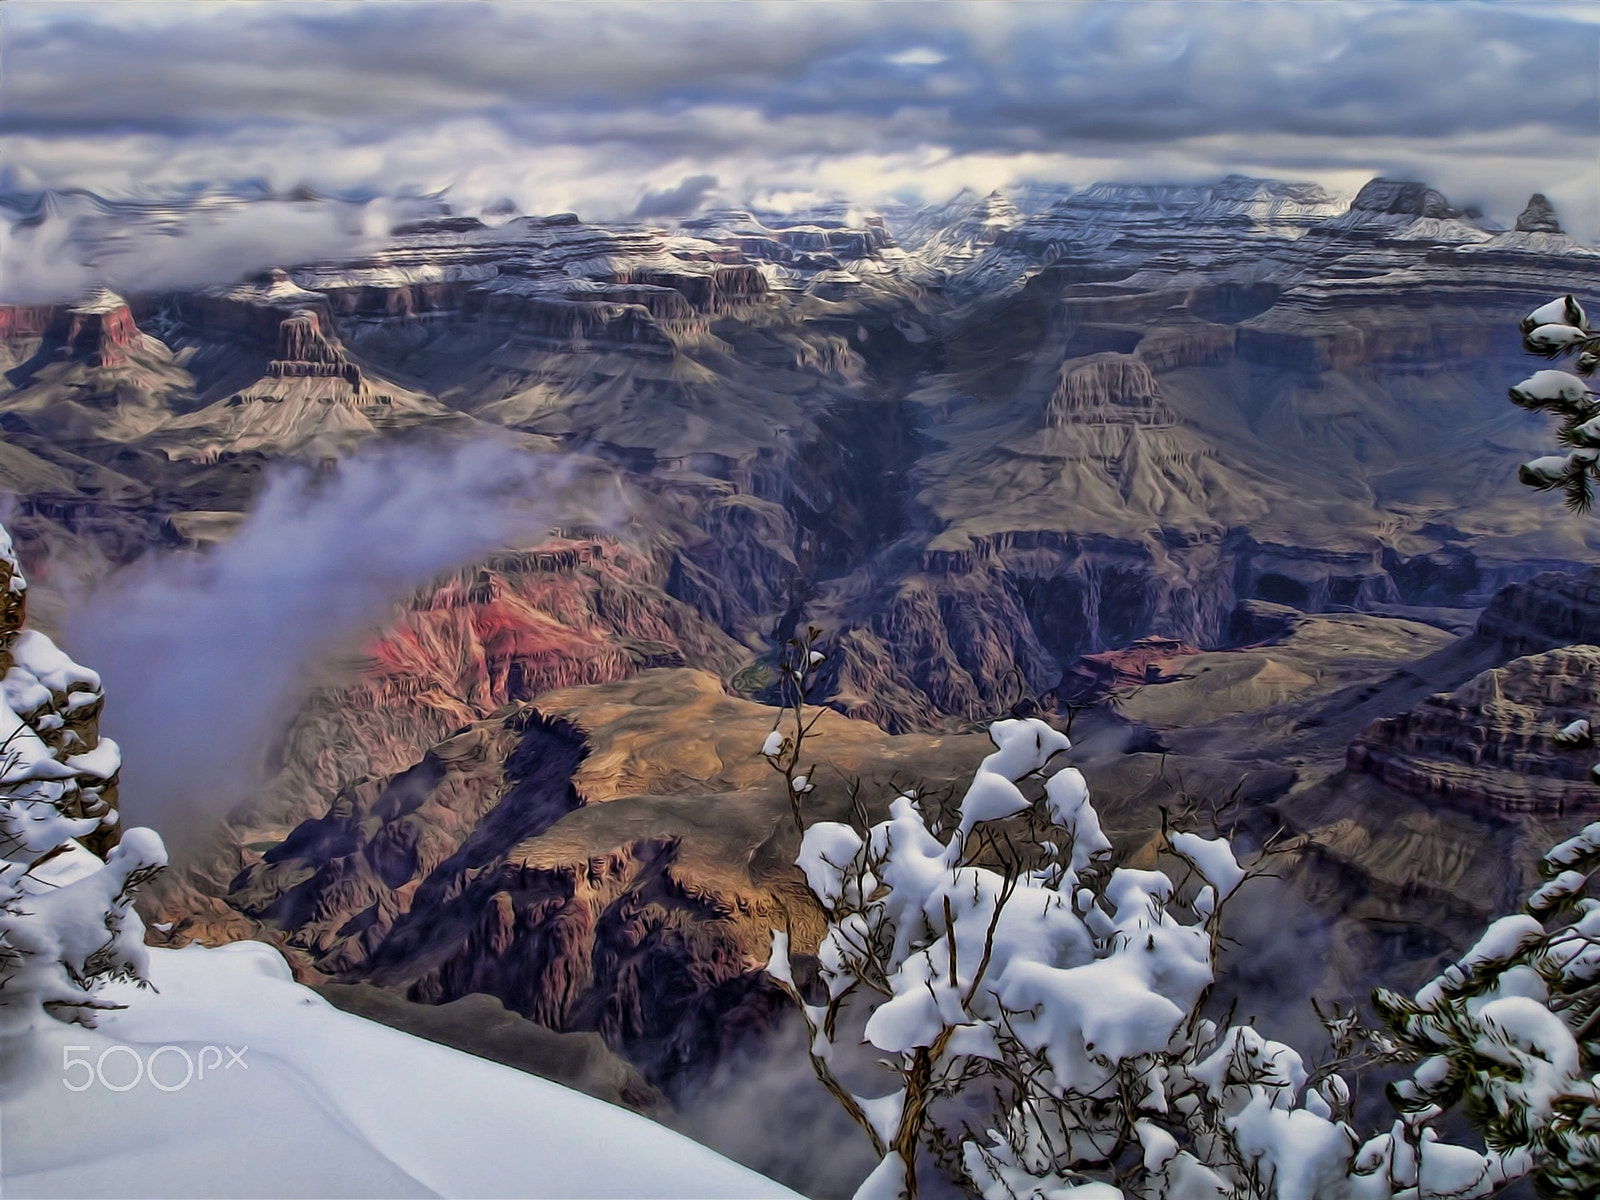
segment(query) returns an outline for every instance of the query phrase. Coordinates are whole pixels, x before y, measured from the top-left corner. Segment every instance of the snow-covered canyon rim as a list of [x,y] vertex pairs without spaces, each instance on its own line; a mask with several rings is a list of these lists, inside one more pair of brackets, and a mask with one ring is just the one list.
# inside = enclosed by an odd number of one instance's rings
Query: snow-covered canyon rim
[[[261,943],[243,942],[216,949],[150,950],[150,988],[113,984],[104,997],[128,1007],[105,1015],[96,1029],[50,1023],[25,1044],[21,1076],[1,1097],[0,1187],[6,1197],[428,1197],[787,1197],[794,1193],[642,1117],[540,1079],[343,1013],[293,979],[279,952]],[[186,1082],[185,1062],[198,1064]]]

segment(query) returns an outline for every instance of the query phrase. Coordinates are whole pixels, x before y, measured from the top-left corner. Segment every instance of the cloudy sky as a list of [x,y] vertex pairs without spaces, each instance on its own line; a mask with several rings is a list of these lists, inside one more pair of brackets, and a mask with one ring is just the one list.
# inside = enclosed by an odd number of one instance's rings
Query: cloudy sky
[[83,3],[0,3],[0,193],[76,187],[118,199],[220,189],[286,196],[298,187],[365,202],[212,220],[206,244],[223,267],[248,259],[274,238],[312,252],[383,227],[389,196],[443,191],[461,212],[508,200],[527,213],[574,209],[590,219],[668,215],[707,203],[791,205],[842,194],[868,204],[1039,180],[1198,180],[1233,171],[1317,180],[1347,193],[1376,173],[1419,177],[1508,221],[1534,189],[1548,193],[1577,233],[1600,236],[1600,5],[1409,0],[1028,3],[567,3]]

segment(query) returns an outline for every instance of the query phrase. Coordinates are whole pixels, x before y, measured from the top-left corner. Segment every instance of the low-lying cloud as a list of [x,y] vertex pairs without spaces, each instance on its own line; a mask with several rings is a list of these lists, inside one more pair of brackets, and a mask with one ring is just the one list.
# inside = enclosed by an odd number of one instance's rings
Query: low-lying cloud
[[568,459],[529,453],[496,441],[481,441],[446,450],[387,448],[360,453],[326,473],[287,469],[269,480],[252,511],[230,539],[204,555],[168,555],[146,560],[107,579],[65,622],[64,640],[75,656],[102,673],[108,697],[104,730],[124,747],[122,804],[129,821],[152,825],[180,846],[250,795],[261,781],[264,756],[305,688],[325,672],[326,660],[352,648],[398,599],[440,573],[500,547],[536,542],[558,524],[605,525],[617,520],[623,505],[605,477],[585,474]]
[[692,213],[702,206],[708,197],[718,187],[718,179],[715,175],[702,174],[687,177],[676,186],[655,191],[647,191],[634,210],[633,217],[644,219],[665,216],[680,216]]

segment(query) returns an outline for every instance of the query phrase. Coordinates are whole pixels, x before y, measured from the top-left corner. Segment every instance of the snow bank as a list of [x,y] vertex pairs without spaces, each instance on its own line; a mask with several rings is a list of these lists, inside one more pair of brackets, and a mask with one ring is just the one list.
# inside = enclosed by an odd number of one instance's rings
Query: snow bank
[[[26,1085],[0,1095],[4,1137],[0,1187],[6,1196],[121,1196],[784,1197],[794,1193],[653,1122],[554,1084],[343,1013],[292,980],[282,956],[266,945],[244,941],[218,949],[150,950],[148,976],[158,991],[113,983],[103,996],[129,1007],[103,1015],[96,1030],[50,1023],[34,1037]],[[100,1063],[106,1082],[120,1088],[154,1057],[156,1066],[127,1091],[113,1091],[96,1079],[80,1093],[64,1085],[85,1080],[87,1067],[63,1068],[67,1059]],[[184,1055],[191,1061],[215,1065],[183,1086]],[[242,1053],[243,1062],[229,1066],[228,1046]]]

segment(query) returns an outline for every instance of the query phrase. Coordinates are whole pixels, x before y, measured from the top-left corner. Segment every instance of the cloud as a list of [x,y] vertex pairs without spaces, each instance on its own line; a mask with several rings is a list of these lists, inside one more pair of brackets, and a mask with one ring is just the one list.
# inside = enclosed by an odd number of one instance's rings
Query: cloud
[[925,46],[916,46],[886,56],[884,61],[899,66],[931,66],[947,61],[949,57],[938,50]]
[[664,216],[680,216],[692,213],[704,204],[709,194],[718,187],[718,179],[715,175],[701,174],[685,178],[675,187],[654,191],[647,191],[633,211],[633,216],[642,219]]
[[[1242,171],[1331,181],[1351,173],[1422,175],[1510,220],[1529,192],[1598,195],[1600,26],[1574,5],[1347,3],[894,4],[815,3],[551,5],[300,3],[262,5],[48,4],[9,0],[0,59],[0,154],[18,181],[148,200],[258,184],[281,196],[303,184],[330,196],[443,193],[462,212],[508,197],[527,213],[573,210],[590,219],[660,218],[701,198],[688,181],[712,176],[721,199],[740,205],[761,192],[841,191],[865,204],[1039,178],[1087,184],[1097,177],[1178,181]],[[1567,219],[1582,232],[1600,232],[1580,213]]]
[[356,203],[321,198],[296,200],[218,194],[177,205],[111,205],[92,194],[77,192],[49,196],[49,203],[22,207],[13,221],[0,223],[0,300],[13,303],[44,302],[73,298],[101,284],[123,292],[199,286],[234,279],[265,266],[311,261],[376,248],[388,230],[420,208],[417,203],[385,198]]
[[272,477],[236,535],[205,555],[156,557],[109,577],[64,620],[63,643],[102,674],[108,696],[104,730],[124,748],[122,804],[129,820],[154,825],[170,841],[186,845],[260,785],[266,751],[304,689],[324,674],[324,664],[355,646],[397,599],[450,568],[472,561],[494,548],[538,540],[559,523],[603,527],[623,511],[603,480],[580,474],[570,458],[530,454],[491,439],[439,451],[403,446],[369,450],[343,462],[331,475],[288,469]]

